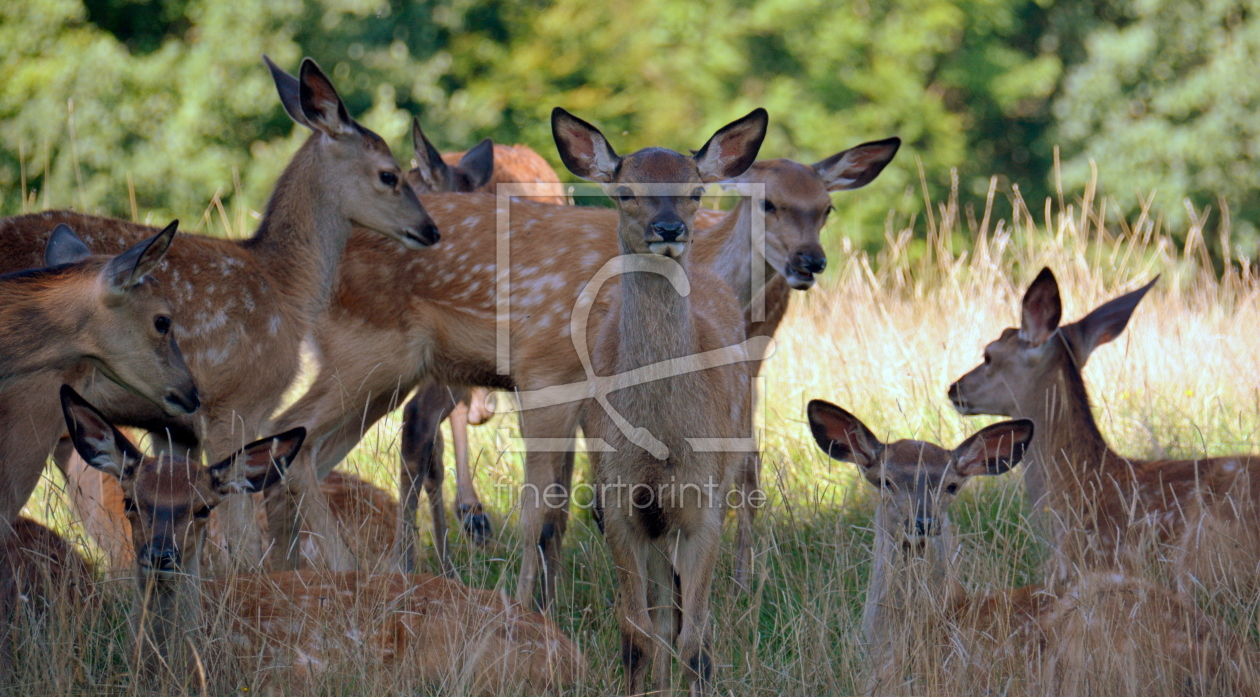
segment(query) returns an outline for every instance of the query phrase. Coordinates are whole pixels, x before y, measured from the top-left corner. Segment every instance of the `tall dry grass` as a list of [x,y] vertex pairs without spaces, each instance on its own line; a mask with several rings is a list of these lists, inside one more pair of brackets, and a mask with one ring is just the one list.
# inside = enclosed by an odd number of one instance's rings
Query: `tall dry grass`
[[[718,691],[738,695],[854,694],[863,685],[864,655],[860,616],[870,564],[872,494],[847,465],[830,461],[817,451],[803,422],[805,402],[825,397],[858,415],[884,439],[915,437],[952,446],[990,420],[957,416],[944,397],[948,384],[979,361],[983,345],[1017,322],[1021,291],[1043,265],[1053,268],[1063,289],[1065,322],[1161,273],[1163,279],[1137,310],[1125,334],[1093,355],[1085,373],[1102,431],[1117,451],[1136,456],[1189,456],[1260,449],[1260,313],[1256,268],[1228,253],[1225,273],[1214,270],[1205,248],[1208,235],[1228,241],[1228,218],[1208,229],[1206,212],[1196,212],[1180,246],[1149,210],[1135,220],[1119,220],[1093,186],[1082,199],[1027,206],[1017,194],[964,204],[954,195],[920,220],[889,220],[884,248],[873,257],[844,245],[830,250],[831,265],[820,287],[797,296],[766,367],[763,482],[771,501],[759,518],[755,587],[750,595],[737,594],[730,579],[730,554],[723,555],[714,591]],[[96,596],[69,610],[26,620],[18,658],[25,691],[34,694],[141,694],[127,672],[126,608],[133,592],[129,580],[101,582]],[[952,509],[963,544],[960,577],[970,593],[1037,582],[1043,551],[1026,519],[1019,472],[971,485]],[[615,582],[607,554],[587,511],[577,510],[570,530],[555,617],[588,656],[591,680],[575,694],[603,694],[619,688],[620,654],[612,608]],[[514,421],[499,418],[474,433],[475,476],[488,508],[497,513],[497,542],[482,550],[456,539],[452,547],[463,580],[479,587],[513,590],[521,543],[513,534],[522,457]],[[397,482],[398,420],[394,415],[375,426],[344,466],[392,490]],[[74,536],[77,526],[66,507],[59,476],[51,473],[27,511]],[[389,694],[389,683],[369,664],[341,669],[323,694]],[[922,654],[907,692],[926,695],[959,694],[964,683]],[[1016,667],[995,665],[983,686],[994,694],[1039,694]],[[1255,642],[1258,598],[1235,604],[1223,619]],[[219,210],[216,217],[228,228],[246,219]],[[1152,684],[1149,695],[1169,692]],[[578,478],[587,473],[579,457]]]

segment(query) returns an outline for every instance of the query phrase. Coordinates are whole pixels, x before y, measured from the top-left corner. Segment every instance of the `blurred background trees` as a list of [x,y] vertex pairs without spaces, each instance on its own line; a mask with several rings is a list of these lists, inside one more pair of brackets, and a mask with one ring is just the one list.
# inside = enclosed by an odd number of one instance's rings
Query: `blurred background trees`
[[1118,194],[1111,215],[1132,215],[1151,190],[1170,225],[1183,225],[1187,197],[1197,209],[1227,201],[1241,250],[1254,257],[1260,212],[1255,161],[1260,129],[1254,73],[1260,41],[1256,0],[1185,2],[1164,0],[717,0],[504,1],[282,0],[249,4],[194,0],[27,0],[0,6],[0,213],[20,213],[24,177],[30,207],[69,206],[113,215],[198,220],[217,192],[229,210],[260,209],[279,169],[306,134],[285,117],[258,55],[266,53],[290,71],[308,54],[330,72],[353,113],[392,143],[403,162],[411,158],[407,121],[415,113],[439,148],[464,149],[482,137],[528,144],[558,165],[547,121],[551,107],[561,105],[601,126],[621,152],[652,144],[697,148],[712,130],[760,105],[770,110],[773,126],[762,153],[811,162],[862,141],[898,134],[905,142],[901,156],[875,186],[846,197],[829,232],[872,247],[882,241],[885,216],[920,214],[924,205],[915,157],[920,158],[930,195],[943,200],[956,168],[962,195],[981,204],[992,174],[1008,196],[1015,183],[1032,209],[1055,190],[1054,145],[1061,145],[1062,181],[1068,197],[1082,191],[1095,161],[1106,191]]

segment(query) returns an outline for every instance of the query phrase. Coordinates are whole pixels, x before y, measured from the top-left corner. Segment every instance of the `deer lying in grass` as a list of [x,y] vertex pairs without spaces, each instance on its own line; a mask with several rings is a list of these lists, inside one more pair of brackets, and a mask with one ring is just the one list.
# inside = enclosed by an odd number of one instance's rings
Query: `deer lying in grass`
[[[434,378],[455,385],[477,384],[526,392],[569,385],[578,387],[572,398],[521,412],[522,436],[539,445],[526,449],[527,491],[555,491],[566,499],[546,506],[538,496],[522,499],[521,532],[527,541],[516,599],[532,600],[541,581],[540,603],[545,607],[552,597],[568,515],[567,499],[585,371],[569,336],[573,308],[583,287],[615,253],[616,214],[606,209],[513,202],[511,206],[509,293],[499,298],[495,198],[483,194],[434,194],[420,197],[454,245],[440,245],[412,259],[402,258],[376,239],[353,237],[330,316],[316,332],[322,363],[309,391],[276,420],[279,427],[305,426],[313,436],[293,467],[328,472],[357,444],[366,428],[393,410],[407,393]],[[869,183],[895,154],[898,140],[859,145],[811,166],[779,159],[756,164],[745,177],[766,184],[766,198],[776,210],[765,218],[766,248],[763,269],[774,280],[766,289],[766,322],[754,324],[753,333],[770,333],[786,309],[790,274],[799,288],[807,287],[822,262],[818,235],[831,206],[829,192],[853,188]],[[754,296],[763,292],[753,281],[753,198],[749,198],[721,218],[722,225],[696,237],[694,255],[712,265],[737,292],[751,322]],[[440,458],[426,454],[443,414],[429,414],[425,428],[408,428],[408,466],[415,468],[401,477],[403,512],[398,538],[403,569],[414,569],[416,489],[417,480],[431,496],[441,496],[441,475]],[[268,497],[268,519],[279,548],[293,550],[289,561],[296,563],[298,525],[293,510],[301,499],[305,523],[327,546],[336,546],[336,525],[323,506],[309,504],[320,496],[312,477],[290,477],[287,493],[276,488]],[[499,353],[497,314],[500,302],[508,302],[510,356],[505,366]],[[435,540],[445,541],[445,517],[435,514]],[[604,311],[603,299],[593,308],[592,319]],[[430,498],[431,510],[443,511],[442,503]],[[563,235],[566,245],[557,249],[555,235]],[[399,295],[406,296],[407,308],[399,309]],[[439,549],[444,569],[451,568]]]
[[[159,434],[157,445],[184,453],[203,452],[215,462],[259,435],[263,424],[272,416],[299,367],[299,346],[325,311],[347,239],[356,225],[389,242],[392,256],[401,256],[399,242],[413,250],[436,242],[439,235],[382,139],[350,118],[333,85],[312,60],[306,58],[297,79],[267,61],[286,112],[297,123],[313,131],[278,180],[258,230],[251,239],[237,241],[185,235],[153,276],[169,294],[173,315],[181,320],[174,330],[202,390],[203,406],[196,418],[173,418],[124,390],[94,382],[88,393],[117,424],[142,428]],[[147,226],[61,210],[0,220],[0,269],[33,266],[52,226],[67,222],[92,248],[116,253],[156,232]],[[262,549],[250,499],[240,495],[226,505],[237,558],[257,561]],[[22,467],[40,468],[62,430],[60,418],[50,440],[30,440]],[[50,403],[43,411],[55,416],[57,379],[51,377],[39,391]],[[73,463],[59,463],[73,471]]]
[[1015,416],[1032,419],[1038,429],[1024,474],[1030,503],[1048,518],[1053,550],[1051,576],[1056,584],[1089,570],[1104,568],[1145,569],[1150,543],[1171,547],[1163,556],[1182,590],[1202,588],[1212,592],[1254,583],[1260,564],[1259,486],[1260,456],[1244,455],[1186,460],[1140,460],[1123,456],[1109,449],[1094,419],[1081,370],[1094,350],[1121,335],[1134,309],[1155,282],[1101,305],[1078,322],[1060,326],[1061,302],[1057,283],[1051,270],[1043,268],[1023,297],[1021,327],[1007,329],[984,349],[984,363],[959,379],[948,392],[959,413]]
[[195,411],[200,403],[199,393],[172,333],[171,307],[147,277],[170,250],[177,226],[174,222],[163,231],[114,257],[94,256],[66,225],[57,225],[50,234],[43,259],[45,267],[0,276],[0,463],[0,619],[0,682],[9,679],[8,629],[16,591],[12,570],[20,565],[13,524],[37,484],[49,449],[60,431],[47,410],[46,390],[49,376],[78,380],[93,367],[164,414],[179,415]]
[[912,694],[1019,694],[1019,681],[1029,695],[1115,694],[1133,696],[1195,694],[1256,694],[1256,655],[1241,637],[1196,610],[1192,602],[1140,578],[1105,573],[1087,574],[1058,596],[1036,585],[969,597],[958,578],[957,563],[963,550],[953,534],[948,508],[971,477],[1002,474],[1018,463],[1034,433],[1031,420],[1006,421],[980,430],[952,451],[914,439],[883,444],[859,419],[831,404],[816,399],[808,405],[808,419],[815,441],[832,458],[857,464],[863,477],[881,493],[875,516],[874,559],[863,618],[870,668],[865,687],[869,695],[907,690]]
[[146,457],[71,388],[62,387],[62,404],[73,443],[87,463],[117,478],[125,492],[136,555],[139,598],[132,620],[138,666],[151,679],[187,686],[196,672],[231,680],[213,663],[220,658],[213,650],[229,652],[224,658],[255,673],[247,682],[293,686],[305,691],[338,679],[337,673],[351,670],[385,680],[393,690],[411,691],[421,684],[438,684],[446,691],[485,693],[519,690],[535,693],[580,680],[584,664],[580,652],[556,627],[539,614],[523,610],[495,592],[470,589],[449,580],[421,575],[299,572],[227,576],[205,584],[199,583],[198,552],[209,512],[230,493],[260,491],[277,482],[300,447],[305,434],[300,428],[252,443],[220,463],[206,467],[176,456]]
[[[574,175],[600,183],[617,204],[619,256],[621,277],[608,312],[596,320],[590,364],[610,385],[593,384],[584,422],[587,436],[601,439],[612,448],[598,456],[596,488],[603,507],[604,531],[618,579],[618,617],[628,695],[644,694],[650,664],[652,690],[663,691],[669,685],[671,647],[675,647],[693,695],[710,694],[713,688],[709,599],[725,511],[723,499],[742,454],[725,447],[700,445],[700,441],[748,437],[751,391],[741,309],[733,289],[709,271],[689,260],[694,218],[706,184],[739,176],[752,165],[766,132],[767,114],[762,108],[722,128],[691,158],[663,148],[648,148],[620,158],[596,128],[556,107],[551,125],[562,160]],[[702,353],[727,348],[736,358],[710,368],[698,358]],[[654,374],[663,364],[680,359],[684,364],[676,376]],[[622,376],[648,370],[640,381],[612,386]]]
[[65,608],[71,610],[91,594],[95,586],[91,566],[76,549],[56,532],[34,520],[20,516],[12,522],[17,560],[13,569],[21,602],[34,609],[38,615],[57,608],[58,603],[68,603]]

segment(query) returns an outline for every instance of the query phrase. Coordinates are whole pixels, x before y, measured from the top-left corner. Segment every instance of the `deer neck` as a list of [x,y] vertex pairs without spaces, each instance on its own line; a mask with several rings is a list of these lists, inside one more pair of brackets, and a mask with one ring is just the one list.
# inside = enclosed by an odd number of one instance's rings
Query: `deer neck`
[[340,210],[338,193],[330,190],[318,135],[312,135],[297,152],[279,179],[255,236],[246,243],[279,286],[275,291],[295,300],[306,311],[308,321],[322,313],[328,304],[340,260],[353,226]]
[[[716,247],[707,247],[703,251],[708,253],[696,260],[728,283],[734,291],[742,309],[747,310],[756,296],[764,291],[765,285],[776,271],[765,262],[763,253],[754,254],[752,239],[752,198],[745,198],[726,215],[718,225],[702,234],[708,234]],[[754,284],[753,263],[759,263],[762,267],[760,283]]]
[[910,622],[921,623],[931,616],[931,611],[949,608],[961,597],[963,591],[957,579],[956,562],[959,551],[948,520],[943,521],[941,534],[930,538],[921,546],[906,547],[890,526],[903,523],[883,520],[879,510],[875,518],[876,529],[875,555],[869,583],[862,627],[871,647],[886,647],[896,642],[895,633],[908,627]]
[[1034,387],[1020,402],[1022,413],[1014,415],[1034,421],[1035,434],[1026,457],[1025,474],[1029,500],[1036,510],[1048,502],[1047,494],[1077,490],[1081,474],[1099,471],[1112,456],[1092,414],[1087,390],[1072,348],[1067,339],[1060,333],[1049,339],[1053,344],[1046,348],[1055,352],[1046,363],[1050,366],[1033,383]]
[[[694,330],[689,296],[682,296],[664,273],[678,273],[674,261],[662,257],[658,259],[645,258],[646,262],[653,268],[659,268],[662,273],[651,271],[629,271],[620,277],[621,310],[619,319],[620,341],[618,367],[619,371],[628,371],[647,365],[692,354],[695,350]],[[657,380],[639,387],[655,386],[668,390],[667,381]],[[685,274],[688,267],[687,253],[676,261]],[[622,254],[632,253],[623,246]]]
[[81,345],[75,329],[90,320],[77,299],[83,288],[78,283],[35,297],[30,293],[0,285],[0,389],[10,379],[43,370],[70,368],[92,352],[90,347]]

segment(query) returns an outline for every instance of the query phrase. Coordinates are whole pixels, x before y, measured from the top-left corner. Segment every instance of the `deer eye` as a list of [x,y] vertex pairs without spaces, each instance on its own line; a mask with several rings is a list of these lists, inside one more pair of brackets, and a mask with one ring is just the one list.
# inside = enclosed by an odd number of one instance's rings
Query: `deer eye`
[[172,321],[170,317],[164,315],[160,315],[155,318],[153,323],[156,331],[161,335],[166,335],[170,330],[172,325]]
[[764,212],[768,214],[772,214],[776,212],[777,208],[773,203],[768,200],[763,200],[763,208]]
[[951,483],[945,487],[946,494],[952,495],[956,494],[959,488],[956,483]]
[[210,514],[212,509],[209,507],[204,507],[193,512],[194,518],[202,519],[207,518]]
[[704,192],[704,188],[698,188],[692,192],[691,197],[692,201],[700,201],[702,197]]
[[128,513],[134,513],[138,511],[138,509],[133,500],[129,497],[124,497],[123,501],[124,509]]
[[621,202],[627,202],[634,199],[634,193],[627,187],[619,187],[614,193],[614,197]]
[[880,486],[882,490],[887,491],[892,491],[894,487],[891,481],[886,478],[880,478]]
[[392,188],[398,184],[398,177],[395,173],[387,171],[383,171],[379,174],[379,178],[382,183]]

